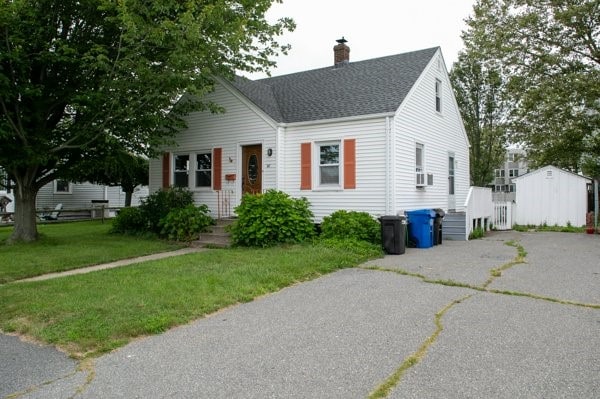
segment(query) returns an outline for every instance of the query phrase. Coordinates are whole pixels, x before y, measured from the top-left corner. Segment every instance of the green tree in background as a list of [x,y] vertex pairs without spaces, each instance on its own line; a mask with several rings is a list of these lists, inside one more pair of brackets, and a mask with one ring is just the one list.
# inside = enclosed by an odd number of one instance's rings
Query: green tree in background
[[486,186],[493,180],[494,172],[504,161],[506,141],[506,111],[503,99],[504,86],[502,76],[492,64],[476,58],[473,49],[466,45],[467,49],[459,54],[459,60],[454,63],[450,76],[455,95],[464,123],[470,144],[470,172],[471,184],[478,186]]
[[511,143],[523,144],[533,166],[551,164],[577,172],[585,169],[591,171],[600,169],[600,148],[598,134],[600,127],[600,2],[593,0],[477,0],[472,15],[467,21],[468,29],[463,35],[468,50],[470,45],[477,50],[472,57],[481,60],[494,60],[500,67],[501,76],[506,85],[507,102],[510,106],[507,118]]
[[236,71],[268,71],[276,54],[287,51],[287,46],[280,46],[274,38],[293,28],[293,21],[285,18],[270,24],[264,17],[274,0],[233,1],[229,0],[152,1],[134,0],[8,0],[0,2],[0,166],[15,184],[15,225],[10,241],[37,239],[35,203],[38,190],[53,179],[65,176],[84,160],[104,159],[105,142],[122,152],[151,155],[151,149],[169,140],[183,124],[182,116],[194,110],[220,111],[218,105],[204,102],[202,97],[213,89],[215,77],[232,78]]
[[92,183],[110,186],[120,186],[125,194],[125,207],[131,206],[132,196],[136,187],[149,184],[149,164],[148,159],[142,156],[138,156],[118,148],[108,150],[103,159],[83,160],[76,167],[70,171],[66,172],[65,176],[68,180],[76,182],[83,182],[87,181]]

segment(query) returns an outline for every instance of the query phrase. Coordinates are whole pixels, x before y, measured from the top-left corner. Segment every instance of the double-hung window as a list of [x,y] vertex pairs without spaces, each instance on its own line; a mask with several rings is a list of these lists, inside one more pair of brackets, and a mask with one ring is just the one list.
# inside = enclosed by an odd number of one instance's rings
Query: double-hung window
[[72,185],[68,180],[62,179],[58,179],[54,180],[54,193],[57,194],[72,194]]
[[417,186],[424,186],[425,184],[424,158],[424,145],[417,143],[415,149],[415,161],[416,183]]
[[340,141],[333,141],[335,142],[318,143],[317,145],[319,157],[319,185],[340,185]]
[[435,85],[435,108],[437,112],[441,113],[442,111],[442,84],[441,80],[437,79],[436,78]]
[[175,154],[174,157],[174,187],[184,187],[189,188],[189,154],[181,155],[183,154]]
[[454,195],[455,193],[455,160],[454,155],[449,155],[448,159],[449,163],[448,175],[449,191],[448,190],[449,195]]
[[196,153],[195,187],[211,187],[212,181],[212,155],[210,151],[205,153]]

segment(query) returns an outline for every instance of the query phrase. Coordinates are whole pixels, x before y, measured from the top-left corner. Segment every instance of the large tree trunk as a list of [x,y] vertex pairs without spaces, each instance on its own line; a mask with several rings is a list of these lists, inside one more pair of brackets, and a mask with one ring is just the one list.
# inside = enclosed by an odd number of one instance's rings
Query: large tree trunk
[[131,206],[132,198],[132,191],[128,190],[126,191],[125,192],[125,207],[129,207]]
[[29,242],[37,240],[38,236],[36,216],[36,204],[37,188],[34,186],[26,186],[18,184],[14,191],[15,201],[14,224],[14,229],[12,234],[8,240],[9,243],[13,242],[22,241]]

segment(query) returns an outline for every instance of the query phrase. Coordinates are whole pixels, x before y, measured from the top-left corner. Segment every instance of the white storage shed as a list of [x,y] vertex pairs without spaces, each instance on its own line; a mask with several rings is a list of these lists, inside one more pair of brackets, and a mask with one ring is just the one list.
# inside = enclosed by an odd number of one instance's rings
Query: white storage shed
[[515,223],[521,225],[554,225],[565,226],[569,223],[574,226],[584,226],[586,222],[586,214],[588,207],[587,185],[593,181],[589,178],[549,165],[526,174],[514,179],[516,186],[516,206]]

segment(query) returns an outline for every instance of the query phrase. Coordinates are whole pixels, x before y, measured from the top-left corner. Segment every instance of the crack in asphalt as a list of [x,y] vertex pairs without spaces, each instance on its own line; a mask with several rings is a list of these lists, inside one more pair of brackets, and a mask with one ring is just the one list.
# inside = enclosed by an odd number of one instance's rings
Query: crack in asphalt
[[[492,289],[488,288],[491,283],[502,276],[502,272],[520,264],[526,264],[526,257],[527,253],[522,245],[515,241],[509,241],[504,244],[517,248],[517,255],[513,260],[497,268],[490,269],[490,277],[481,285],[475,285],[454,280],[432,279],[422,274],[411,272],[401,269],[391,269],[374,266],[370,267],[358,267],[366,270],[383,271],[421,279],[425,283],[454,287],[466,288],[481,292],[503,295],[518,296],[560,304],[596,309],[600,309],[600,304],[589,304],[549,297],[528,293],[505,290]],[[421,345],[417,351],[407,357],[395,371],[369,394],[368,399],[379,399],[386,398],[394,388],[398,386],[406,371],[420,362],[425,356],[429,348],[437,339],[443,329],[441,322],[443,315],[451,308],[476,295],[475,293],[453,301],[436,313],[434,319],[436,330]]]
[[430,346],[433,345],[444,328],[441,322],[442,318],[446,312],[456,305],[470,298],[476,294],[470,294],[459,299],[452,301],[435,314],[434,319],[434,323],[436,327],[435,331],[421,344],[417,351],[408,356],[398,368],[385,380],[369,394],[368,399],[377,399],[386,398],[393,389],[397,386],[405,372],[412,367],[417,364],[425,357]]

